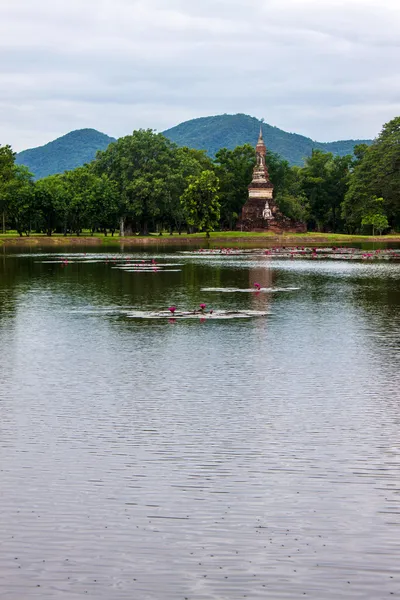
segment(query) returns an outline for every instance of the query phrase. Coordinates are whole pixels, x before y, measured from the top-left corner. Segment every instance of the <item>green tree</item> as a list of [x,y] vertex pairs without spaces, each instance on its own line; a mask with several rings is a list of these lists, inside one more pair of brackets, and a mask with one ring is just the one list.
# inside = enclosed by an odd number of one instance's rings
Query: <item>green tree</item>
[[213,166],[212,162],[203,151],[183,147],[183,148],[175,148],[173,164],[165,175],[166,183],[166,191],[163,205],[161,209],[161,219],[168,227],[171,236],[174,229],[181,233],[185,220],[185,216],[180,199],[188,184],[188,180],[190,176],[199,176],[203,170],[212,170]]
[[342,214],[348,229],[356,232],[361,227],[363,218],[368,211],[371,198],[376,197],[383,197],[385,201],[385,209],[390,227],[400,228],[400,117],[396,117],[384,126],[380,134],[370,147],[356,147],[357,153],[357,161],[355,165],[349,188],[342,206]]
[[310,226],[320,231],[331,231],[336,232],[342,228],[341,213],[341,207],[348,189],[352,164],[352,156],[341,157],[318,150],[313,150],[312,155],[308,158],[302,171],[303,181],[303,189],[307,197],[310,209]]
[[307,222],[310,216],[308,199],[303,189],[303,183],[302,168],[295,166],[293,166],[285,178],[285,184],[275,195],[276,202],[281,212],[287,217],[298,222]]
[[8,193],[8,186],[15,173],[14,170],[15,154],[9,145],[4,146],[0,146],[0,209],[2,221],[2,229],[3,235],[6,231],[6,217],[7,213],[9,196]]
[[88,203],[86,211],[88,224],[92,232],[100,229],[107,237],[107,230],[109,229],[113,236],[118,226],[118,188],[116,182],[108,178],[105,172],[99,176],[93,173],[92,178],[90,183],[91,187],[91,192],[88,196]]
[[186,216],[187,223],[200,231],[205,231],[208,237],[210,237],[210,232],[219,224],[220,214],[220,206],[218,193],[219,189],[219,182],[217,177],[213,171],[203,171],[198,177],[194,176],[189,177],[189,184],[181,198],[182,205]]
[[90,226],[89,219],[89,213],[90,207],[96,200],[96,188],[95,183],[96,179],[95,175],[88,165],[77,168],[71,171],[67,171],[63,176],[67,193],[67,214],[68,224],[71,230],[79,236],[83,228]]
[[160,208],[164,203],[168,193],[166,177],[170,169],[174,164],[174,153],[176,146],[161,134],[157,134],[150,130],[140,130],[113,143],[103,152],[98,153],[95,161],[94,168],[97,173],[104,173],[117,184],[120,201],[119,209],[121,222],[121,232],[123,236],[127,225],[132,229],[138,228],[141,234],[148,234],[150,223],[159,218],[161,213]]
[[368,204],[363,215],[361,223],[364,226],[372,226],[372,234],[375,235],[375,228],[381,234],[383,230],[387,229],[389,226],[388,220],[384,210],[384,199],[382,198],[373,197]]
[[13,175],[7,186],[8,206],[10,216],[20,236],[25,232],[27,236],[30,233],[35,214],[35,207],[34,200],[35,196],[34,191],[33,175],[29,171],[27,167],[22,165],[13,165]]
[[284,159],[278,154],[267,149],[266,159],[266,163],[269,173],[270,179],[274,186],[274,194],[276,195],[285,189],[287,185],[290,178],[291,169],[288,161]]
[[372,235],[375,235],[375,229],[377,229],[381,235],[383,230],[388,229],[389,225],[386,215],[376,213],[374,214],[370,214],[363,217],[362,221],[362,225],[372,225]]
[[57,227],[61,227],[65,235],[68,227],[68,191],[64,175],[53,175],[39,180],[35,184],[35,205],[40,217],[40,226],[50,237]]
[[233,229],[248,196],[248,187],[252,178],[252,174],[255,164],[255,153],[254,148],[247,144],[242,146],[237,146],[234,150],[230,150],[223,148],[216,153],[215,162],[215,168],[220,184],[221,221],[221,225],[226,228]]

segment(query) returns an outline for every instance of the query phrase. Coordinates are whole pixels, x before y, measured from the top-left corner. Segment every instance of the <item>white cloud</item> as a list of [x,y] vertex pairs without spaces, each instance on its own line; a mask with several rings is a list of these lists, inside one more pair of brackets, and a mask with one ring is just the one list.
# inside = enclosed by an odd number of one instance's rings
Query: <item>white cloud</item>
[[400,3],[395,0],[199,0],[52,0],[4,0],[0,5],[0,143],[10,143],[18,150],[45,142],[75,128],[92,127],[116,136],[125,134],[138,127],[152,127],[161,130],[193,117],[230,112],[243,112],[264,118],[271,124],[321,140],[374,137],[384,122],[400,113],[400,82],[398,72],[400,56]]

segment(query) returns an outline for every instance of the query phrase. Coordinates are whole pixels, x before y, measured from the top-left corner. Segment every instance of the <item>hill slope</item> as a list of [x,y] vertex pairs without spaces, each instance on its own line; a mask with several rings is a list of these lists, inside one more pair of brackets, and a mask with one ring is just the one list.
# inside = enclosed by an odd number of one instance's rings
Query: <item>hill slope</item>
[[[165,136],[180,146],[188,146],[193,148],[206,150],[211,157],[222,147],[232,149],[239,145],[248,143],[254,146],[257,140],[261,121],[253,117],[242,114],[222,115],[199,118],[185,122],[164,132]],[[352,154],[354,146],[359,143],[371,143],[371,140],[348,140],[325,143],[316,142],[304,136],[287,132],[263,122],[264,139],[268,148],[282,156],[292,164],[303,165],[303,159],[311,154],[313,147],[339,155]]]
[[48,175],[59,173],[75,168],[93,160],[98,150],[104,150],[114,139],[94,129],[84,129],[71,132],[43,146],[23,151],[17,154],[16,162],[27,166],[37,179],[42,178]]
[[[232,148],[247,143],[255,146],[259,132],[261,121],[248,115],[238,114],[198,118],[181,124],[164,132],[165,136],[179,145],[206,150],[211,157],[222,147]],[[93,129],[81,129],[69,133],[43,146],[23,151],[18,154],[16,162],[27,166],[37,179],[75,168],[93,160],[98,150],[103,150],[115,139]],[[325,143],[316,142],[304,136],[286,132],[276,127],[263,123],[264,138],[269,149],[276,152],[292,164],[302,165],[304,157],[309,156],[314,147],[340,155],[351,154],[355,144],[364,142],[369,144],[372,140],[348,140]]]

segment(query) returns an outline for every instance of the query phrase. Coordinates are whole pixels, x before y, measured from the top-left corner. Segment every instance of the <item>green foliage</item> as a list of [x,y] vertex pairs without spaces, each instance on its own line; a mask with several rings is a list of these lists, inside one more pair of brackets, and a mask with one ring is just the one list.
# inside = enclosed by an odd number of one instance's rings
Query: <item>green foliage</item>
[[381,235],[383,233],[381,232],[389,227],[388,219],[384,211],[384,199],[382,198],[373,197],[370,201],[362,218],[361,225],[366,226],[372,226],[372,230],[373,236],[375,233],[375,229],[377,229]]
[[2,220],[2,232],[5,233],[6,227],[6,217],[9,199],[8,190],[9,183],[12,179],[14,171],[15,154],[9,145],[4,146],[0,146],[0,209]]
[[68,191],[65,179],[62,175],[53,175],[35,182],[35,204],[39,219],[40,228],[44,230],[50,237],[57,227],[60,227],[65,234],[67,232],[68,222]]
[[64,172],[65,171],[74,169],[92,161],[95,157],[97,151],[106,149],[109,144],[116,140],[94,129],[83,129],[71,132],[43,146],[23,151],[18,154],[16,158],[17,164],[22,164],[27,166],[37,179]]
[[234,228],[242,208],[248,197],[248,186],[252,177],[252,172],[255,165],[255,156],[254,147],[247,144],[231,150],[224,148],[218,151],[215,158],[215,168],[220,184],[220,192],[219,196],[221,207],[221,226],[230,229]]
[[193,176],[189,177],[189,184],[181,198],[182,207],[186,216],[186,220],[188,224],[200,231],[205,231],[210,238],[210,232],[214,230],[218,225],[220,217],[220,206],[218,194],[219,188],[219,180],[213,171],[204,171],[198,176]]
[[373,236],[375,233],[375,229],[377,229],[381,235],[383,233],[381,232],[389,227],[387,216],[382,214],[377,213],[375,214],[370,214],[363,217],[362,221],[362,225],[372,225],[373,229]]
[[385,201],[385,208],[390,227],[400,228],[400,117],[397,117],[384,126],[380,134],[370,147],[363,150],[358,159],[343,206],[342,212],[348,226],[353,231],[359,231],[364,216],[368,211],[371,198],[376,197],[383,197]]
[[150,130],[134,131],[131,136],[127,136],[110,145],[106,151],[98,153],[93,166],[96,173],[104,173],[117,185],[120,198],[119,209],[123,227],[144,234],[148,234],[150,223],[166,220],[171,228],[174,223],[180,226],[182,215],[179,199],[185,188],[188,176],[200,173],[204,166],[212,165],[208,158],[201,152],[187,148],[179,149],[161,134],[157,134]]
[[282,213],[289,218],[297,222],[307,222],[310,217],[309,203],[303,188],[303,182],[302,169],[295,166],[290,168],[285,178],[285,184],[280,188],[276,194],[276,201]]
[[[216,228],[234,228],[246,200],[255,162],[254,146],[245,144],[232,149],[224,148],[218,151],[213,162],[204,151],[178,146],[162,135],[149,130],[139,130],[110,144],[105,151],[100,151],[92,162],[61,174],[51,175],[33,182],[31,173],[26,167],[15,164],[15,155],[9,146],[0,147],[0,210],[3,232],[8,227],[19,231],[20,235],[35,230],[51,235],[55,232],[79,234],[88,227],[94,235],[98,231],[113,233],[120,225],[122,232],[146,234],[150,231],[182,232],[184,226],[208,233]],[[373,232],[400,227],[400,116],[387,124],[372,145],[356,144],[353,155],[339,156],[315,148],[302,167],[289,165],[288,161],[269,149],[266,159],[276,201],[282,213],[294,221],[307,222],[309,229],[325,232],[345,231],[353,233],[372,226]],[[252,127],[259,123],[247,116],[252,122]]]
[[141,130],[133,132],[132,136],[127,136],[110,145],[106,151],[98,153],[94,166],[96,173],[104,173],[117,184],[120,197],[120,209],[121,217],[124,227],[128,222],[139,225],[140,233],[146,234],[149,230],[149,222],[155,220],[160,214],[160,209],[167,197],[167,179],[174,162],[173,144],[160,134],[156,134],[151,130]]
[[[253,147],[259,133],[261,121],[248,115],[243,114],[229,115],[221,115],[201,118],[188,121],[164,132],[164,135],[180,146],[186,146],[206,150],[209,155],[214,157],[221,148],[232,150],[239,146],[249,144]],[[349,140],[326,143],[315,142],[309,138],[296,134],[287,132],[263,122],[264,137],[268,142],[268,148],[289,162],[289,164],[303,166],[305,158],[311,155],[313,149],[318,149],[325,152],[330,152],[334,155],[343,156],[353,153],[353,149],[361,141]],[[372,143],[368,140],[361,140],[367,144]]]
[[35,198],[34,191],[33,177],[28,168],[22,165],[14,165],[12,177],[9,182],[7,191],[8,199],[8,209],[9,215],[16,229],[21,236],[24,231],[27,235],[30,233],[33,223],[35,214],[34,199]]
[[318,231],[331,231],[336,232],[342,228],[341,213],[341,205],[348,188],[352,163],[352,156],[341,157],[313,149],[312,155],[306,161],[305,167],[302,171],[303,189],[308,201],[310,210],[310,226]]

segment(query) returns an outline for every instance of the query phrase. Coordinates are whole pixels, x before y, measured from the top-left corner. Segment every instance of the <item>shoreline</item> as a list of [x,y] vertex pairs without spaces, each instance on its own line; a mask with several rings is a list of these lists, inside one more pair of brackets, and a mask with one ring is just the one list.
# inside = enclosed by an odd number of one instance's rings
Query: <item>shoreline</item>
[[99,246],[106,247],[110,246],[161,245],[219,245],[227,247],[240,244],[258,244],[262,246],[277,245],[296,245],[365,243],[400,243],[400,234],[381,236],[367,236],[359,235],[311,233],[305,234],[254,234],[250,233],[246,234],[232,232],[222,233],[216,232],[211,234],[211,238],[206,238],[204,234],[182,235],[175,234],[171,236],[167,234],[162,236],[157,235],[120,237],[121,236],[72,236],[54,235],[49,237],[38,233],[28,237],[16,235],[0,235],[0,246]]

